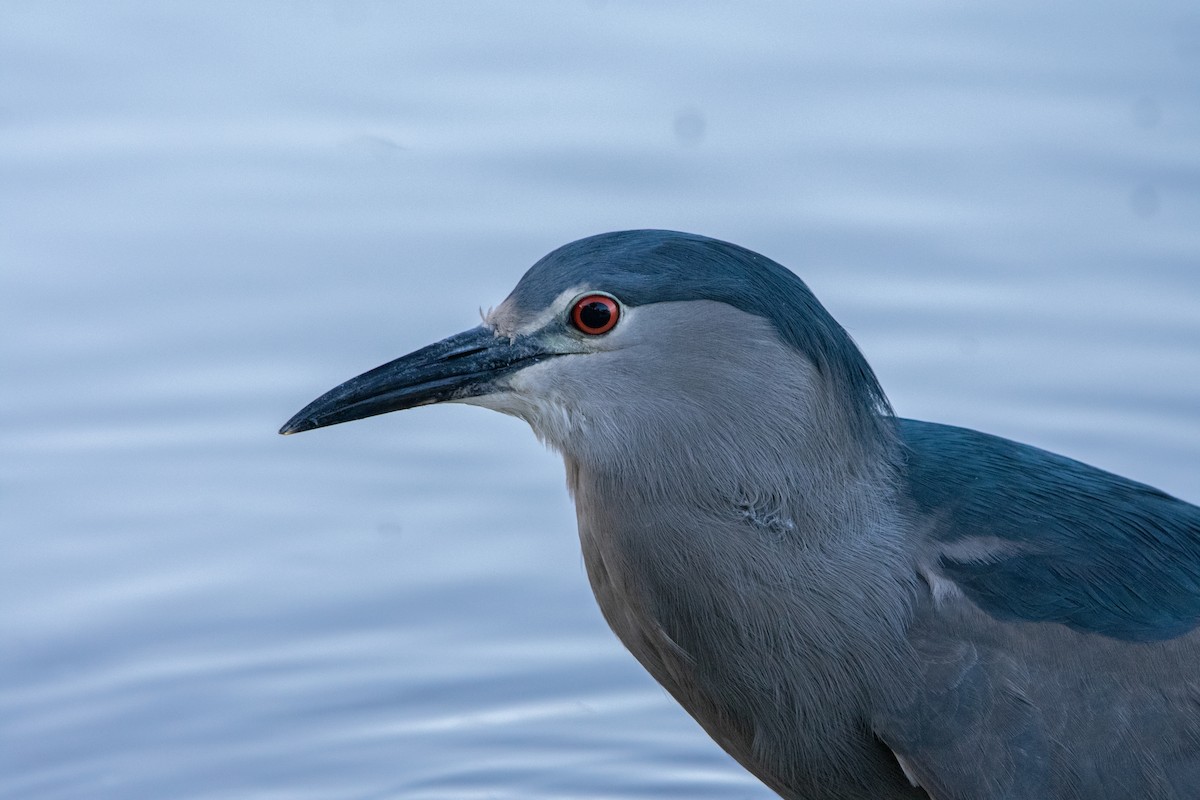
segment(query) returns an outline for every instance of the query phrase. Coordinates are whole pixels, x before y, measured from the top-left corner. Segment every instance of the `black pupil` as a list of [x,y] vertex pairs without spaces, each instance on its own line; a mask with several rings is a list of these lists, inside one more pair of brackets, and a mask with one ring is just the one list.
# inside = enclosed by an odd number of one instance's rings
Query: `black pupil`
[[608,304],[602,301],[596,300],[584,304],[579,311],[579,321],[585,327],[591,329],[603,328],[610,320],[612,312]]

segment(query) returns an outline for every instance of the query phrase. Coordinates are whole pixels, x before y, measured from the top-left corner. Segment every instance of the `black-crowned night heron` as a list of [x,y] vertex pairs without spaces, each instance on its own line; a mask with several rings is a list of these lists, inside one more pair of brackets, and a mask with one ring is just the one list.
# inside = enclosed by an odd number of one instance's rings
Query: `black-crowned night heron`
[[852,341],[795,275],[745,248],[699,236],[659,230],[601,234],[564,246],[537,262],[482,324],[352,379],[308,405],[280,431],[290,433],[445,400],[475,404],[520,417],[564,458],[589,580],[605,617],[622,642],[723,748],[787,799],[1198,799],[1200,790],[1200,509],[1146,486],[1057,455],[974,431],[894,417],[872,371]]

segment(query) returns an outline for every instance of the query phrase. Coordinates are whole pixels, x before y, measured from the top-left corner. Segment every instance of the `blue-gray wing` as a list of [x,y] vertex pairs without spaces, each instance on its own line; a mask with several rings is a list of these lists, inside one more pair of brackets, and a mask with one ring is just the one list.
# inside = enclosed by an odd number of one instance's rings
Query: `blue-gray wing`
[[906,447],[906,486],[919,536],[921,569],[928,591],[917,602],[909,635],[917,667],[911,695],[897,700],[874,721],[878,735],[892,748],[908,775],[936,800],[1008,798],[1151,798],[1158,800],[1200,798],[1200,535],[1200,508],[1138,483],[1038,449],[963,429],[900,419],[899,430]]

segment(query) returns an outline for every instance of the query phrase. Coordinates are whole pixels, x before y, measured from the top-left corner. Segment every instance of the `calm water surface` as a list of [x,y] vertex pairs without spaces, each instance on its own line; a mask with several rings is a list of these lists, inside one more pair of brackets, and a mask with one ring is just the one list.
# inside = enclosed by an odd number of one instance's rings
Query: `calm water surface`
[[342,3],[68,4],[0,3],[0,652],[0,796],[18,798],[764,798],[770,794],[734,765],[628,657],[604,627],[587,589],[559,464],[520,423],[475,408],[428,408],[282,440],[274,430],[305,402],[351,375],[475,322],[543,252],[579,236],[624,227],[675,227],[737,241],[794,268],[859,340],[901,414],[981,428],[1070,454],[1200,502],[1200,15],[1193,0],[978,4],[698,3],[350,4]]

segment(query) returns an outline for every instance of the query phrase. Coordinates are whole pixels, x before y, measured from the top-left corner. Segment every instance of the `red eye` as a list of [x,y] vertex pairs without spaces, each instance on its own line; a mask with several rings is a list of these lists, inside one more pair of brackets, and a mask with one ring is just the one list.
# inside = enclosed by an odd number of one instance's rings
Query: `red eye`
[[619,306],[615,299],[606,295],[598,294],[591,294],[580,298],[575,304],[571,312],[571,322],[581,332],[592,335],[598,335],[606,333],[616,325],[620,314]]

